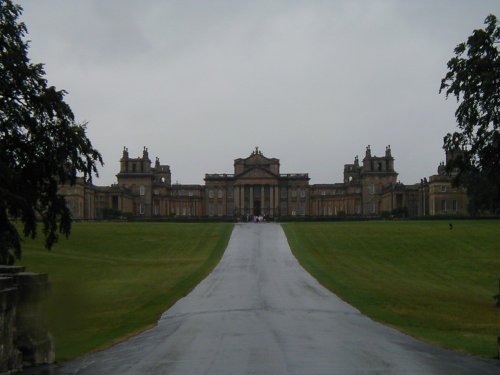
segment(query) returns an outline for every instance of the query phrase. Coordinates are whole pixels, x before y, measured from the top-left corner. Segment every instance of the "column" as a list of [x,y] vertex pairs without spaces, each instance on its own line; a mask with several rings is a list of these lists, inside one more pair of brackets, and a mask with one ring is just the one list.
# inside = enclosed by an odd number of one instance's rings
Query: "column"
[[272,216],[274,216],[274,188],[271,184],[271,186],[269,186],[270,194],[270,210],[269,214]]
[[275,213],[277,214],[279,213],[280,203],[280,199],[279,188],[276,184],[274,191],[275,195]]
[[261,215],[265,215],[265,210],[264,212],[265,206],[265,190],[264,185],[261,185]]
[[237,214],[237,217],[240,213],[240,203],[239,186],[234,186],[233,189],[233,208],[236,216]]
[[254,209],[253,202],[253,185],[250,185],[250,200],[249,204],[250,208],[250,215],[253,215],[253,207]]
[[243,186],[240,186],[240,211],[243,216],[245,213],[245,185],[241,185]]

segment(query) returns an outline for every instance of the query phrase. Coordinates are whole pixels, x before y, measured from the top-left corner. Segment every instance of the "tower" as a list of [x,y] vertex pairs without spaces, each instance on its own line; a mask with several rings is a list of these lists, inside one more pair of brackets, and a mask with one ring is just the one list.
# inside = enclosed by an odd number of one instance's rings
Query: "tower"
[[368,145],[366,151],[360,176],[362,187],[362,213],[365,215],[375,215],[379,214],[380,198],[380,194],[385,186],[396,184],[398,174],[394,169],[394,159],[392,156],[390,146],[387,146],[383,157],[372,156],[370,145]]

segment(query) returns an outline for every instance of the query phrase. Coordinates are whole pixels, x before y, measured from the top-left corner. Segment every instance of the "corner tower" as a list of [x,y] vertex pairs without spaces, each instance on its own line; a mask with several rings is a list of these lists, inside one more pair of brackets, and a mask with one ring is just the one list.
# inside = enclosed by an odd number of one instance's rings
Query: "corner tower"
[[385,155],[381,157],[373,155],[372,157],[370,145],[368,145],[366,151],[361,170],[360,176],[362,188],[362,211],[363,215],[376,215],[380,214],[380,195],[384,187],[396,183],[398,174],[394,169],[394,159],[392,156],[390,146],[386,146]]

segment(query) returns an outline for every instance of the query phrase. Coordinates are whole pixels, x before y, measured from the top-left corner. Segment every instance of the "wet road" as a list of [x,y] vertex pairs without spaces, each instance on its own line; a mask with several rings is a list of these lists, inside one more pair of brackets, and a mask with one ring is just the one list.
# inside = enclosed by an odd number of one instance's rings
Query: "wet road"
[[495,361],[480,360],[430,346],[372,321],[325,289],[300,266],[292,255],[280,224],[242,224],[236,226],[223,259],[210,276],[164,314],[156,327],[107,350],[33,374],[113,374],[128,375],[149,374],[204,375],[273,374],[468,374],[500,374],[500,368]]

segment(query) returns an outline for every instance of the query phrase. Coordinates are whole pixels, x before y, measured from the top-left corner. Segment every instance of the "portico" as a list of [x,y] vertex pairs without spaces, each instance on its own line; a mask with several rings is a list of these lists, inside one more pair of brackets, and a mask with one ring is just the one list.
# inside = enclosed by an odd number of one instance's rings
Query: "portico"
[[239,181],[237,180],[234,185],[234,193],[235,201],[234,203],[235,215],[239,216],[250,215],[258,215],[274,217],[275,216],[279,216],[279,186],[277,182],[268,181],[246,181],[243,179]]
[[[306,207],[305,197],[296,195],[298,191],[303,191],[308,185],[309,178],[307,174],[280,174],[280,168],[279,159],[265,157],[257,146],[254,151],[246,158],[239,158],[234,160],[234,174],[209,174],[205,176],[206,189],[208,189],[207,212],[209,216],[221,211],[220,206],[224,205],[224,191],[227,191],[224,210],[227,216],[239,217],[256,216],[264,216],[270,218],[274,218],[284,215],[289,215],[289,210],[299,206]],[[220,202],[217,198],[223,198]]]

